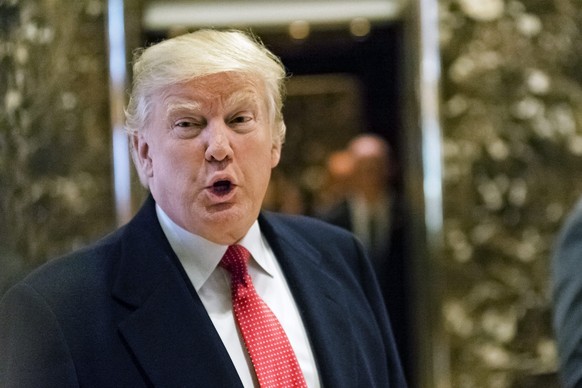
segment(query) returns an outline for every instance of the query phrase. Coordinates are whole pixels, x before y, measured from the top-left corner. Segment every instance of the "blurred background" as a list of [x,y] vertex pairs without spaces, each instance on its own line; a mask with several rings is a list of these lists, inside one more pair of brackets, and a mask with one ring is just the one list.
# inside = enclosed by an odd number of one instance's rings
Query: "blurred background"
[[86,245],[127,221],[146,195],[132,172],[123,131],[123,106],[131,77],[129,61],[135,48],[202,27],[239,28],[253,31],[282,59],[290,75],[285,113],[288,131],[281,164],[275,172],[264,208],[316,216],[332,203],[328,158],[359,133],[372,132],[387,140],[393,148],[394,186],[408,202],[405,267],[408,334],[406,366],[412,387],[556,387],[556,349],[551,327],[549,259],[556,233],[582,191],[581,169],[582,165],[582,3],[575,0],[314,0],[290,1],[235,0],[227,1],[129,0],[0,0],[0,293],[35,267],[61,254]]

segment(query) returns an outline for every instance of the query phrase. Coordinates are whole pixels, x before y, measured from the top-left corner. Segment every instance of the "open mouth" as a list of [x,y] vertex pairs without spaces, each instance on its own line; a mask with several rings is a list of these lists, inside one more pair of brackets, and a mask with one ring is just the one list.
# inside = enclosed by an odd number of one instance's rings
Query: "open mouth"
[[212,192],[216,195],[222,196],[227,194],[231,192],[233,188],[233,184],[230,181],[226,180],[222,180],[215,182],[211,187]]

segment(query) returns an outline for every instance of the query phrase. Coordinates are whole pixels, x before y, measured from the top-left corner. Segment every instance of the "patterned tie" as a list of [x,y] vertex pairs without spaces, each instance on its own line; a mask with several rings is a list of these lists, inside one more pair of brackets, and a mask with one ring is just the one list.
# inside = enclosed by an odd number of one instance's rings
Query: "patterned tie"
[[260,387],[307,387],[299,365],[285,332],[276,317],[257,293],[247,270],[247,263],[250,257],[250,252],[241,245],[231,245],[221,260],[220,265],[230,272],[233,307],[234,313],[256,373]]

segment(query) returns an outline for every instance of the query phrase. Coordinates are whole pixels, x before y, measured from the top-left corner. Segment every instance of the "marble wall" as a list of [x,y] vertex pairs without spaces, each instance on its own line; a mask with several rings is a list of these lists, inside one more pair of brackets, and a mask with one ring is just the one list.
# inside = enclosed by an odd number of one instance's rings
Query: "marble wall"
[[112,191],[107,61],[105,31],[105,0],[0,0],[0,269],[0,292],[22,273],[55,256],[85,244],[114,227]]
[[551,328],[549,257],[556,233],[582,189],[582,87],[581,2],[572,0],[553,1],[547,0],[512,1],[506,0],[440,0],[441,32],[444,153],[445,251],[440,264],[445,284],[442,305],[443,326],[450,348],[451,381],[454,387],[530,387],[555,386],[556,351]]

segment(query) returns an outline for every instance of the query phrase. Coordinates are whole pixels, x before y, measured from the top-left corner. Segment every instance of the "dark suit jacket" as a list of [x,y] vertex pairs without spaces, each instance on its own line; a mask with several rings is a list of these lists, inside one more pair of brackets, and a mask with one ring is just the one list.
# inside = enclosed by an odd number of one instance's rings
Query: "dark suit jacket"
[[[90,247],[49,263],[33,273],[7,293],[0,306],[0,386],[13,387],[242,387],[236,371],[209,317],[163,233],[155,215],[154,201],[150,198],[133,220],[127,225]],[[311,341],[323,385],[327,387],[405,387],[404,381],[388,321],[377,284],[360,246],[350,234],[312,219],[264,213],[259,218],[261,228],[280,263],[298,305]]]
[[558,237],[553,254],[552,263],[553,297],[554,306],[553,315],[553,322],[557,340],[558,352],[560,363],[560,374],[564,387],[582,387],[582,199],[576,207],[564,225]]

